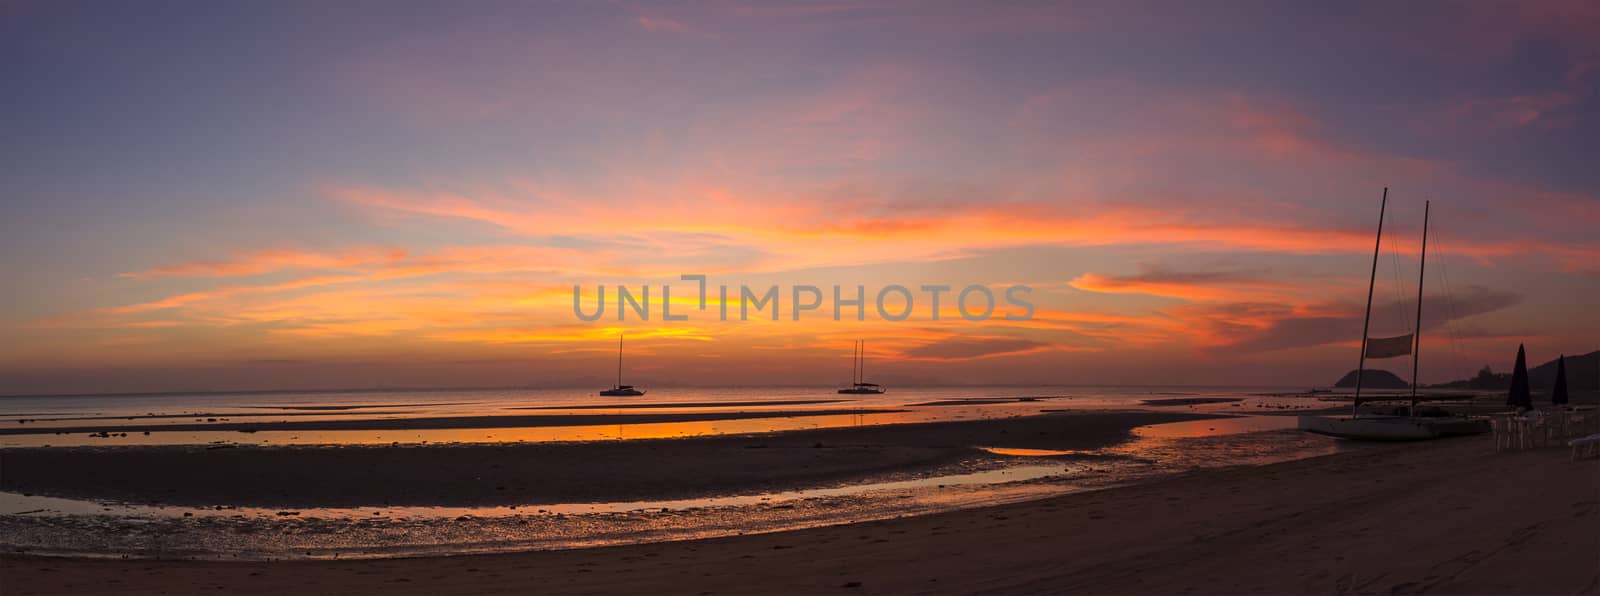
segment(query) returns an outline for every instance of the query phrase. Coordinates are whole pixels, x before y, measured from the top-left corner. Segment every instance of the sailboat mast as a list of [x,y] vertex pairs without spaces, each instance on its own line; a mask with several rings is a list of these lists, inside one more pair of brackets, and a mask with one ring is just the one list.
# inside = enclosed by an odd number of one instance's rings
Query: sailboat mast
[[1409,414],[1415,416],[1418,403],[1418,382],[1420,342],[1420,332],[1422,321],[1422,309],[1423,289],[1426,260],[1426,251],[1430,202],[1425,201],[1424,225],[1419,270],[1419,281],[1417,305],[1416,327],[1414,333],[1414,343],[1412,351],[1413,359],[1413,371],[1410,407]]
[[617,371],[617,386],[619,389],[622,385],[622,365],[623,343],[623,336],[619,334],[619,347]]
[[1358,417],[1364,373],[1364,365],[1367,348],[1367,338],[1370,328],[1370,316],[1376,272],[1381,246],[1381,238],[1386,208],[1387,194],[1388,190],[1386,186],[1383,191],[1382,200],[1380,207],[1380,219],[1375,246],[1363,326],[1355,396],[1353,404],[1352,417]]
[[861,340],[859,373],[858,383],[864,383],[864,365],[865,361],[864,348],[864,340]]
[[856,384],[858,379],[859,349],[860,340],[853,340],[852,347],[852,377],[851,382],[852,386]]
[[861,377],[860,372],[860,356],[862,349],[862,340],[856,340],[853,347],[852,374],[852,385],[859,383]]

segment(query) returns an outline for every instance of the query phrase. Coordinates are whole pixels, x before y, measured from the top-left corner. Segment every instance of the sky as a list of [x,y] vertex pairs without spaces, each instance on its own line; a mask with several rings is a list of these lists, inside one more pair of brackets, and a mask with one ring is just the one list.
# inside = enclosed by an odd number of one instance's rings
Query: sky
[[[1382,193],[1389,189],[1371,319],[1372,337],[1406,334],[1414,324],[1424,202],[1430,202],[1420,368],[1423,383],[1469,377],[1483,364],[1506,370],[1522,341],[1532,363],[1600,348],[1600,234],[1600,5],[1592,2],[725,2],[228,3],[0,2],[0,251],[7,296],[0,312],[0,394],[320,388],[610,385],[618,334],[628,336],[628,382],[648,386],[848,383],[852,341],[866,339],[869,378],[888,384],[1179,384],[1325,386],[1356,365]],[[920,291],[907,321],[832,319],[827,307],[792,321],[786,303],[794,285],[877,289],[892,284],[1031,288],[1032,319],[965,321],[946,297],[937,322]],[[681,274],[706,274],[711,285],[780,286],[784,318],[723,322],[694,309],[696,285]],[[572,289],[651,286],[657,300],[651,321],[577,318]],[[659,318],[661,286],[671,288],[689,321]],[[1375,363],[1409,378],[1409,358]]]

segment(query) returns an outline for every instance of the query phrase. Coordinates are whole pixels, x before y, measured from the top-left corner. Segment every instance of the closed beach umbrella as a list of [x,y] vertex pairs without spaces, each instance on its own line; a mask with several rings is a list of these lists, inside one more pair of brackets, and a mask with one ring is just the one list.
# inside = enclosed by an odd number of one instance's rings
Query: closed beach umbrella
[[1564,354],[1558,358],[1557,367],[1556,378],[1552,392],[1552,403],[1558,405],[1564,405],[1568,403],[1568,390],[1564,360]]
[[1532,405],[1524,346],[1520,343],[1508,397],[1508,405],[1531,409]]

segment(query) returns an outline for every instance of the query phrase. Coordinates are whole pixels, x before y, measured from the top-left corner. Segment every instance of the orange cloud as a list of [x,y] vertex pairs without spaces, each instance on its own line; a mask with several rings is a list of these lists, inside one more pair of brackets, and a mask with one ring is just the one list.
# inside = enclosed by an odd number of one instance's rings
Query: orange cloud
[[265,285],[248,286],[244,285],[228,286],[202,291],[174,295],[155,301],[102,309],[100,312],[112,314],[125,314],[181,307],[220,298],[249,294],[274,293],[311,287],[360,281],[362,277],[342,276],[318,276],[299,279],[287,282]]
[[290,249],[263,250],[244,253],[227,260],[213,261],[195,261],[136,272],[122,273],[121,277],[136,279],[147,279],[157,277],[228,277],[254,275],[286,270],[345,268],[400,261],[406,258],[407,250],[399,248],[355,248],[335,254],[326,254]]
[[1180,272],[1157,268],[1146,268],[1144,272],[1129,276],[1110,276],[1092,273],[1086,273],[1067,283],[1072,287],[1084,291],[1104,293],[1133,293],[1192,301],[1228,301],[1241,302],[1284,299],[1303,294],[1324,291],[1327,284],[1308,284],[1303,280],[1297,283],[1266,278],[1265,273],[1227,271]]
[[[330,191],[344,200],[390,212],[477,222],[527,236],[542,237],[559,233],[597,243],[615,242],[618,226],[625,223],[628,241],[663,251],[749,249],[760,256],[744,264],[744,271],[778,271],[810,267],[940,259],[971,254],[978,250],[1025,246],[1183,245],[1215,250],[1318,254],[1360,253],[1370,249],[1371,229],[1316,227],[1247,215],[1206,203],[1188,207],[1140,207],[1105,203],[1069,205],[1032,201],[948,204],[896,213],[897,203],[868,201],[834,202],[770,196],[741,197],[719,188],[677,190],[657,200],[617,202],[598,197],[587,201],[551,200],[544,192],[519,201],[504,197],[480,199],[460,194],[423,194],[367,188],[341,188]],[[1600,245],[1513,238],[1498,241],[1458,240],[1442,247],[1442,252],[1486,260],[1519,255],[1546,254],[1564,262],[1600,257]],[[642,259],[638,253],[616,255],[618,264]]]
[[327,254],[304,251],[261,251],[241,253],[230,259],[192,262],[121,274],[125,278],[144,280],[161,277],[240,277],[270,273],[339,270],[366,273],[362,279],[379,280],[447,273],[493,274],[523,272],[555,272],[594,275],[642,275],[643,271],[611,267],[614,249],[604,248],[584,249],[504,244],[447,246],[430,253],[420,254],[397,248],[358,248]]
[[911,348],[902,352],[902,357],[914,360],[952,361],[1008,356],[1052,349],[1050,344],[1033,340],[1005,337],[966,336],[948,338]]
[[[652,232],[705,234],[757,246],[788,261],[771,265],[782,268],[868,261],[878,262],[952,256],[974,249],[1030,245],[1199,244],[1225,249],[1245,249],[1307,253],[1359,251],[1370,231],[1332,230],[1263,222],[1213,223],[1204,220],[1215,215],[1186,210],[1101,206],[1079,210],[1043,203],[975,204],[953,205],[909,215],[877,214],[894,206],[859,203],[841,205],[756,198],[739,201],[737,209],[718,210],[661,208],[632,203],[626,208],[609,208],[606,201],[590,201],[586,207],[568,210],[536,200],[520,209],[496,208],[462,195],[423,195],[363,188],[333,190],[337,196],[359,204],[411,214],[476,221],[526,235],[572,234],[601,238],[613,235],[618,222],[626,222],[632,236],[648,237]],[[725,192],[706,192],[713,203],[728,200]],[[832,246],[816,243],[823,240],[840,243]]]

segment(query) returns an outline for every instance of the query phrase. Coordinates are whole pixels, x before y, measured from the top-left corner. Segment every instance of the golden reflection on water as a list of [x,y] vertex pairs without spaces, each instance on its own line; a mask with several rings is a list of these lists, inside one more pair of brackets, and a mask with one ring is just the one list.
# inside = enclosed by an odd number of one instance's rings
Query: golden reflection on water
[[1307,455],[1321,455],[1337,451],[1336,443],[1325,438],[1294,433],[1289,434],[1266,432],[1292,430],[1297,426],[1295,416],[1246,416],[1154,424],[1133,428],[1133,440],[1096,450],[1058,450],[1000,447],[980,447],[985,451],[997,455],[1017,457],[1100,456],[1132,458],[1136,460],[1178,462],[1200,466],[1263,463],[1279,459],[1286,450]]
[[1038,449],[1016,448],[982,447],[981,450],[998,455],[1021,457],[1045,457],[1071,455],[1081,454],[1090,452],[1075,450],[1060,450]]
[[[806,408],[793,408],[794,416],[759,418],[619,424],[482,428],[361,430],[264,430],[250,433],[231,430],[163,430],[162,425],[193,422],[189,417],[155,420],[127,420],[126,435],[96,436],[81,432],[53,433],[49,425],[76,423],[72,421],[48,422],[37,427],[39,434],[0,435],[0,447],[136,445],[357,445],[544,442],[581,442],[675,438],[896,424],[1005,418],[1055,411],[1054,404],[1023,402],[999,402],[990,400],[969,405],[916,407],[898,403],[860,404],[906,408],[902,411],[865,414],[805,415]],[[1135,429],[1136,438],[1171,439],[1293,428],[1294,417],[1251,416],[1153,425]],[[640,416],[637,408],[597,409],[585,406],[571,409],[549,408],[540,415]],[[728,413],[728,408],[679,407],[663,404],[651,414]],[[449,411],[455,415],[496,415],[505,411],[474,405],[467,411]],[[1085,400],[1071,405],[1093,410],[1116,404]],[[1237,413],[1221,407],[1190,408],[1189,412]],[[1014,451],[1002,455],[1038,457],[1063,454]],[[291,420],[339,419],[341,414],[295,417]],[[770,412],[769,408],[753,407],[735,411]],[[217,421],[229,421],[227,414],[215,414]],[[276,420],[265,417],[252,419],[268,424]]]
[[[676,438],[714,435],[753,434],[812,429],[991,418],[1038,413],[1035,406],[1014,411],[985,408],[934,408],[870,414],[846,414],[675,422],[569,426],[398,430],[261,431],[248,433],[233,431],[161,431],[159,427],[131,427],[127,435],[96,438],[83,433],[0,436],[0,446],[13,447],[91,445],[192,445],[222,443],[248,445],[350,445],[547,442],[580,442]],[[584,415],[632,413],[589,410]]]

